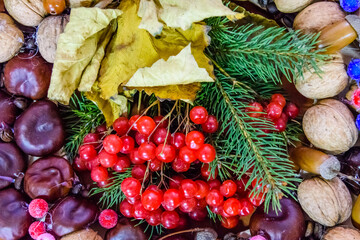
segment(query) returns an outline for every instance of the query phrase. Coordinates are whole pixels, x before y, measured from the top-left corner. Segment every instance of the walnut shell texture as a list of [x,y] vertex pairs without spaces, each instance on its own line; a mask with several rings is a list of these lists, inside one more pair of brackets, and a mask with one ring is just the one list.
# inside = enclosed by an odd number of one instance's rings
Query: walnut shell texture
[[343,226],[339,226],[329,230],[323,237],[322,240],[356,240],[360,239],[360,231],[359,231],[355,229]]
[[304,115],[303,120],[303,129],[306,136],[311,143],[316,147],[333,154],[339,154],[348,150],[355,144],[358,138],[358,131],[355,125],[353,116],[348,107],[339,101],[332,99],[326,99],[320,101],[318,104],[308,109]]
[[352,201],[350,193],[345,184],[337,177],[331,180],[325,180],[319,177],[305,180],[298,186],[298,199],[303,209],[309,216],[313,220],[323,225],[330,227],[344,222],[350,217],[352,208]]
[[304,70],[303,74],[303,78],[299,77],[296,81],[295,86],[298,91],[304,96],[311,99],[322,99],[332,97],[337,95],[344,90],[348,83],[348,76],[345,69],[345,65],[341,54],[337,54],[333,56],[333,59],[319,67],[323,71],[320,75],[314,71]]
[[83,230],[77,231],[70,234],[66,235],[59,240],[103,240],[103,238],[97,234],[98,233],[91,229],[85,229]]
[[25,26],[29,26],[33,27],[39,25],[39,24],[46,15],[47,13],[44,7],[43,6],[43,1],[41,0],[4,0],[5,7],[8,12],[14,19],[20,23]]
[[11,17],[4,13],[0,13],[0,50],[1,48],[0,55],[0,63],[5,62],[9,60],[17,53],[18,53],[24,42],[24,36],[22,32],[15,24]]
[[275,3],[279,11],[286,13],[292,13],[297,12],[303,9],[307,6],[313,2],[313,0],[274,0]]
[[39,49],[41,55],[47,62],[54,63],[55,59],[56,52],[57,46],[57,42],[60,34],[64,31],[65,27],[69,20],[69,15],[60,15],[58,16],[50,16],[45,18],[40,24],[38,28],[36,39]]
[[310,5],[300,12],[296,17],[293,25],[294,29],[299,30],[299,29],[306,33],[317,33],[323,28],[334,23],[345,19],[345,14],[342,10],[339,4],[335,2],[326,1],[322,1]]

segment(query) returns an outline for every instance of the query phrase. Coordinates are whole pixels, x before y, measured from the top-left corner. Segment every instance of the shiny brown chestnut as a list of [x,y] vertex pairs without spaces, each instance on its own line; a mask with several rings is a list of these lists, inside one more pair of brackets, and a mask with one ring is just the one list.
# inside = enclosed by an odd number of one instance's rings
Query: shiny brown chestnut
[[98,214],[98,209],[96,205],[88,200],[80,197],[68,196],[61,200],[53,206],[47,219],[46,220],[50,227],[50,232],[60,237],[73,232],[84,228],[90,225],[96,221]]
[[46,100],[41,100],[31,104],[29,108],[24,111],[16,121],[14,127],[14,135],[17,145],[27,154],[35,156],[46,156],[59,150],[63,146],[65,135],[63,124],[57,107],[53,102]]
[[32,221],[32,219],[28,212],[27,208],[27,204],[24,199],[24,198],[19,192],[14,189],[8,189],[0,191],[0,239],[13,240],[17,240],[25,236]]
[[277,213],[270,207],[268,213],[265,213],[264,209],[264,205],[260,206],[255,212],[252,216],[250,222],[250,230],[252,235],[261,235],[265,237],[269,240],[301,240],[304,236],[306,227],[305,226],[305,222],[304,215],[300,206],[295,200],[287,198],[280,199],[281,210]]
[[34,55],[30,53],[22,53],[13,58],[5,65],[4,72],[5,79],[4,83],[6,88],[10,93],[30,98],[34,100],[42,99],[46,97],[50,82],[52,67],[52,65],[48,63],[39,55]]
[[3,122],[11,126],[13,125],[16,119],[17,113],[18,115],[18,109],[14,103],[12,97],[4,91],[0,90],[0,123]]
[[143,230],[138,227],[139,226],[136,227],[130,223],[128,219],[124,218],[122,218],[114,228],[109,230],[106,234],[105,240],[144,240],[148,239],[145,235]]
[[23,172],[25,168],[26,163],[26,159],[25,156],[17,146],[13,143],[1,143],[0,141],[0,189],[2,189],[8,186],[15,181],[15,179],[19,173]]
[[24,181],[24,190],[32,199],[37,198],[42,198],[50,202],[56,201],[58,199],[66,196],[70,191],[74,177],[74,173],[72,168],[68,161],[61,157],[49,156],[51,157],[42,158],[34,162],[27,170],[25,174]]

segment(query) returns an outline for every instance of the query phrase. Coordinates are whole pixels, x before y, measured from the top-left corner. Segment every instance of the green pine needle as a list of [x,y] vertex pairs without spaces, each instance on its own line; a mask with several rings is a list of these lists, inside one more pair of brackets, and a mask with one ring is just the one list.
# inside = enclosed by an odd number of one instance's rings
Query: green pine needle
[[316,49],[319,35],[311,34],[309,35],[303,34],[299,31],[293,31],[287,32],[287,28],[277,27],[266,28],[263,26],[256,26],[252,24],[234,26],[227,18],[209,18],[206,23],[213,29],[208,33],[212,40],[210,45],[206,50],[208,55],[212,56],[215,61],[227,72],[233,77],[233,74],[243,77],[247,77],[254,81],[271,81],[275,83],[281,83],[281,74],[283,74],[289,81],[298,74],[302,77],[303,68],[314,69],[319,72],[318,64],[329,57],[320,53],[324,51],[323,49]]

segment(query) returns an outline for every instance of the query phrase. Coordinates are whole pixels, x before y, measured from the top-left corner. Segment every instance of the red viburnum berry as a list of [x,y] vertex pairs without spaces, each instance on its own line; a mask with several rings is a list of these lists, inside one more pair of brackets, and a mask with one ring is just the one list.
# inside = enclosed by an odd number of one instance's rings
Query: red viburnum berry
[[101,212],[98,219],[101,226],[105,228],[106,229],[110,229],[116,226],[116,225],[118,221],[118,216],[116,212],[114,210],[110,209],[106,209]]
[[28,230],[29,234],[33,239],[37,239],[41,234],[46,233],[46,227],[44,222],[36,221],[30,225]]
[[48,204],[45,200],[41,199],[35,199],[31,201],[29,205],[29,214],[34,218],[41,218],[45,216],[45,215],[48,211]]

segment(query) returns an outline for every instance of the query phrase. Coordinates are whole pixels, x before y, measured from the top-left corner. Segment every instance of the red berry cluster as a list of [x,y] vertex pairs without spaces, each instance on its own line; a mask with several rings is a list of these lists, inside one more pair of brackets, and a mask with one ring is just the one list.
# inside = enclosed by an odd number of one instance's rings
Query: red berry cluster
[[[270,103],[265,106],[258,102],[254,102],[250,103],[246,110],[250,117],[258,118],[264,116],[272,120],[277,131],[281,132],[285,131],[287,123],[289,118],[293,119],[297,117],[299,113],[299,108],[295,104],[290,102],[286,104],[286,100],[283,95],[279,94],[273,94]],[[265,116],[264,111],[266,114]]]
[[[74,160],[75,169],[80,170],[90,170],[92,180],[98,183],[99,186],[104,186],[108,184],[109,174],[108,169],[117,172],[124,172],[131,167],[133,177],[139,180],[143,180],[148,168],[152,172],[159,171],[163,163],[171,163],[173,169],[177,172],[185,172],[189,170],[191,164],[197,160],[204,163],[212,162],[216,158],[216,153],[215,149],[212,145],[205,143],[205,137],[203,133],[199,131],[192,131],[186,134],[179,132],[169,133],[169,121],[161,116],[152,117],[135,115],[128,119],[124,117],[118,118],[113,124],[113,128],[116,133],[107,135],[103,137],[101,135],[107,130],[98,130],[85,136],[83,144],[79,150],[79,157]],[[218,123],[215,117],[208,114],[205,108],[201,107],[194,107],[190,112],[190,119],[197,124],[202,124],[202,128],[204,132],[213,133],[218,129]]]
[[28,209],[29,213],[32,217],[41,220],[39,221],[34,221],[29,227],[28,231],[31,238],[39,240],[55,240],[54,236],[48,233],[46,229],[47,227],[44,221],[39,219],[43,219],[48,212],[48,204],[45,200],[41,199],[35,199],[30,202]]

